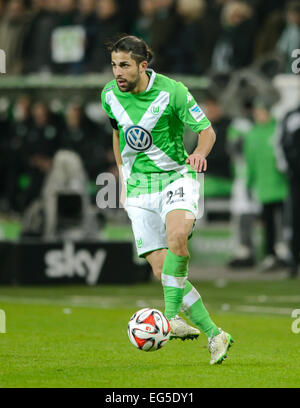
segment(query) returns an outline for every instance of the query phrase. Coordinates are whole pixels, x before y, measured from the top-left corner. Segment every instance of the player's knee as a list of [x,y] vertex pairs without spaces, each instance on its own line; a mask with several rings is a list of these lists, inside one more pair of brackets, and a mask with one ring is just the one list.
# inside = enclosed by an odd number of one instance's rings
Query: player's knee
[[177,255],[182,256],[187,256],[189,255],[187,243],[188,237],[185,231],[180,229],[175,230],[171,232],[173,233],[168,234],[168,244],[169,250]]
[[161,280],[161,277],[163,265],[159,265],[152,268],[153,269],[153,273],[158,280]]
[[169,247],[172,246],[180,246],[178,247],[186,246],[188,237],[187,238],[187,234],[184,228],[177,228],[173,230],[168,234],[168,239]]

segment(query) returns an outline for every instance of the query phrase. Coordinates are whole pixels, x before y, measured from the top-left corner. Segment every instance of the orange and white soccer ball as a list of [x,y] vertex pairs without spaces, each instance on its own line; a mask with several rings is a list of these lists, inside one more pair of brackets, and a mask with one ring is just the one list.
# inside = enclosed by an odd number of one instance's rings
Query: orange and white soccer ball
[[149,308],[145,308],[136,312],[130,319],[128,325],[128,335],[132,344],[139,349],[145,351],[154,351],[163,347],[169,339],[170,335],[170,326],[169,322],[162,312],[156,309]]

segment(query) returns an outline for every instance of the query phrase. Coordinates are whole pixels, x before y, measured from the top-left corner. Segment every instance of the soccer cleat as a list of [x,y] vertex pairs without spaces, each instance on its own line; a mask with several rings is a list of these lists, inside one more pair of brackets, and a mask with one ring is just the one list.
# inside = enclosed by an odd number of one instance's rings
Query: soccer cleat
[[210,363],[211,365],[216,364],[221,364],[224,359],[227,358],[227,352],[228,350],[231,346],[234,341],[231,335],[227,333],[220,329],[221,333],[220,334],[215,336],[208,339],[208,349],[211,354],[211,358]]
[[177,315],[169,320],[170,325],[171,329],[170,340],[173,339],[179,339],[184,340],[189,339],[193,340],[198,338],[200,334],[199,330],[187,324],[184,319]]

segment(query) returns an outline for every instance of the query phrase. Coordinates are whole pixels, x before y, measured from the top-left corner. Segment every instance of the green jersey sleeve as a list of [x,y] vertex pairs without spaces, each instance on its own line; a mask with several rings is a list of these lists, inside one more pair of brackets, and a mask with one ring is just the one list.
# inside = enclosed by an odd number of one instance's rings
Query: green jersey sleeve
[[199,106],[194,98],[185,86],[181,82],[177,82],[175,88],[174,107],[175,115],[184,123],[197,133],[203,130],[208,128],[211,124],[204,113]]
[[115,118],[112,112],[110,105],[106,103],[106,93],[112,88],[106,86],[101,93],[101,104],[103,109],[109,117],[110,118],[115,120]]

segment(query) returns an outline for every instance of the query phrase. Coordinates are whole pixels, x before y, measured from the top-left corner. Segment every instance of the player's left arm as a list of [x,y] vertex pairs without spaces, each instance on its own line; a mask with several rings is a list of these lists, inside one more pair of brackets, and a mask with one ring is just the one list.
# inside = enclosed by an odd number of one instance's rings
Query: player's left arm
[[207,167],[207,163],[206,158],[211,150],[216,140],[216,136],[210,122],[194,98],[185,86],[178,81],[175,86],[174,99],[174,112],[181,122],[190,127],[194,132],[198,133],[198,141],[197,146],[192,154],[190,154],[186,160],[186,164],[190,164],[191,168],[197,172],[206,171]]
[[216,140],[216,135],[211,125],[207,128],[198,133],[198,143],[195,149],[192,154],[190,154],[186,160],[186,163],[190,165],[192,169],[198,172],[206,171],[207,167],[207,161],[206,159],[212,148]]

